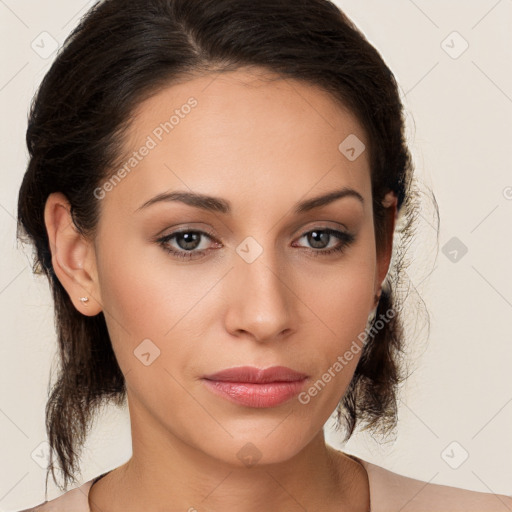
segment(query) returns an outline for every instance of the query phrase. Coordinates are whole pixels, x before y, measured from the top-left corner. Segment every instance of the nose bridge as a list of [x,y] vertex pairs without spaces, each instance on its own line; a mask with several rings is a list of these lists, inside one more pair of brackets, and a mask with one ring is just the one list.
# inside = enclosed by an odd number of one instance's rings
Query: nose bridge
[[290,291],[287,286],[285,272],[278,270],[286,268],[280,263],[280,255],[274,250],[273,245],[269,242],[264,246],[251,237],[249,237],[237,246],[233,270],[230,277],[231,281],[228,320],[228,329],[233,332],[238,331],[243,331],[250,334],[259,341],[271,341],[291,327],[290,322]]

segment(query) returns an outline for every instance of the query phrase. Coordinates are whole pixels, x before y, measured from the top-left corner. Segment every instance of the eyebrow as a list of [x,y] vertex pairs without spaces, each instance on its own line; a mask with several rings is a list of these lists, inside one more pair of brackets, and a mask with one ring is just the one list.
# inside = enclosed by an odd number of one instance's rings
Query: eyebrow
[[[231,214],[232,210],[230,202],[222,198],[197,193],[182,191],[175,191],[168,193],[162,193],[150,199],[140,206],[135,212],[145,209],[152,205],[162,202],[181,202],[190,206],[224,214]],[[294,209],[295,214],[303,213],[330,204],[336,200],[348,197],[352,197],[364,204],[364,199],[360,193],[353,189],[345,187],[341,189],[297,203]]]

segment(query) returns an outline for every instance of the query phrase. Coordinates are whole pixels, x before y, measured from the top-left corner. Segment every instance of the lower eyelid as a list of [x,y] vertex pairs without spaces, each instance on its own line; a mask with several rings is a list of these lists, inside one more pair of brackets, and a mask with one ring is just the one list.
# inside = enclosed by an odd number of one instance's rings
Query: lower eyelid
[[[166,250],[171,253],[191,254],[203,254],[217,247],[223,243],[217,241],[213,234],[199,230],[190,229],[188,230],[182,230],[171,233],[162,237],[157,240],[162,246]],[[170,248],[167,244],[177,236],[183,233],[189,233],[194,232],[199,234],[203,237],[209,239],[213,245],[218,245],[215,247],[211,247],[204,249],[196,249],[188,251],[182,249]],[[338,240],[338,244],[336,246],[329,248],[317,249],[309,247],[298,246],[320,255],[322,253],[326,253],[340,247],[346,247],[355,240],[355,236],[352,234],[330,228],[312,228],[299,236],[296,240],[300,239],[314,231],[319,231],[326,232],[332,237]],[[292,246],[297,248],[297,244]]]

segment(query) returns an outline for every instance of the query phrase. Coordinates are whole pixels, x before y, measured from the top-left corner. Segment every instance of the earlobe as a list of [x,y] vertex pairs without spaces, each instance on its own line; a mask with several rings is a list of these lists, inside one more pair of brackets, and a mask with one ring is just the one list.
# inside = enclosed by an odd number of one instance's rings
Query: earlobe
[[397,200],[397,197],[393,191],[389,191],[385,196],[381,204],[386,208],[388,208],[393,205],[396,213]]
[[88,316],[93,316],[102,311],[101,300],[97,278],[95,256],[92,242],[79,233],[72,219],[69,202],[64,194],[57,192],[50,194],[45,204],[44,218],[48,236],[54,271],[62,285],[66,290],[77,310]]

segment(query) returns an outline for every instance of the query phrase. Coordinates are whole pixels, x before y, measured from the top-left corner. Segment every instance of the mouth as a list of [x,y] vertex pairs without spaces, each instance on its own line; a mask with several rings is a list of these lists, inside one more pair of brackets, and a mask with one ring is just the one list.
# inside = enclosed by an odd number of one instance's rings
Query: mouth
[[262,408],[275,407],[288,401],[299,393],[309,376],[283,366],[275,366],[264,369],[247,366],[242,366],[223,370],[203,377],[202,380],[210,391],[236,404],[256,408]]

